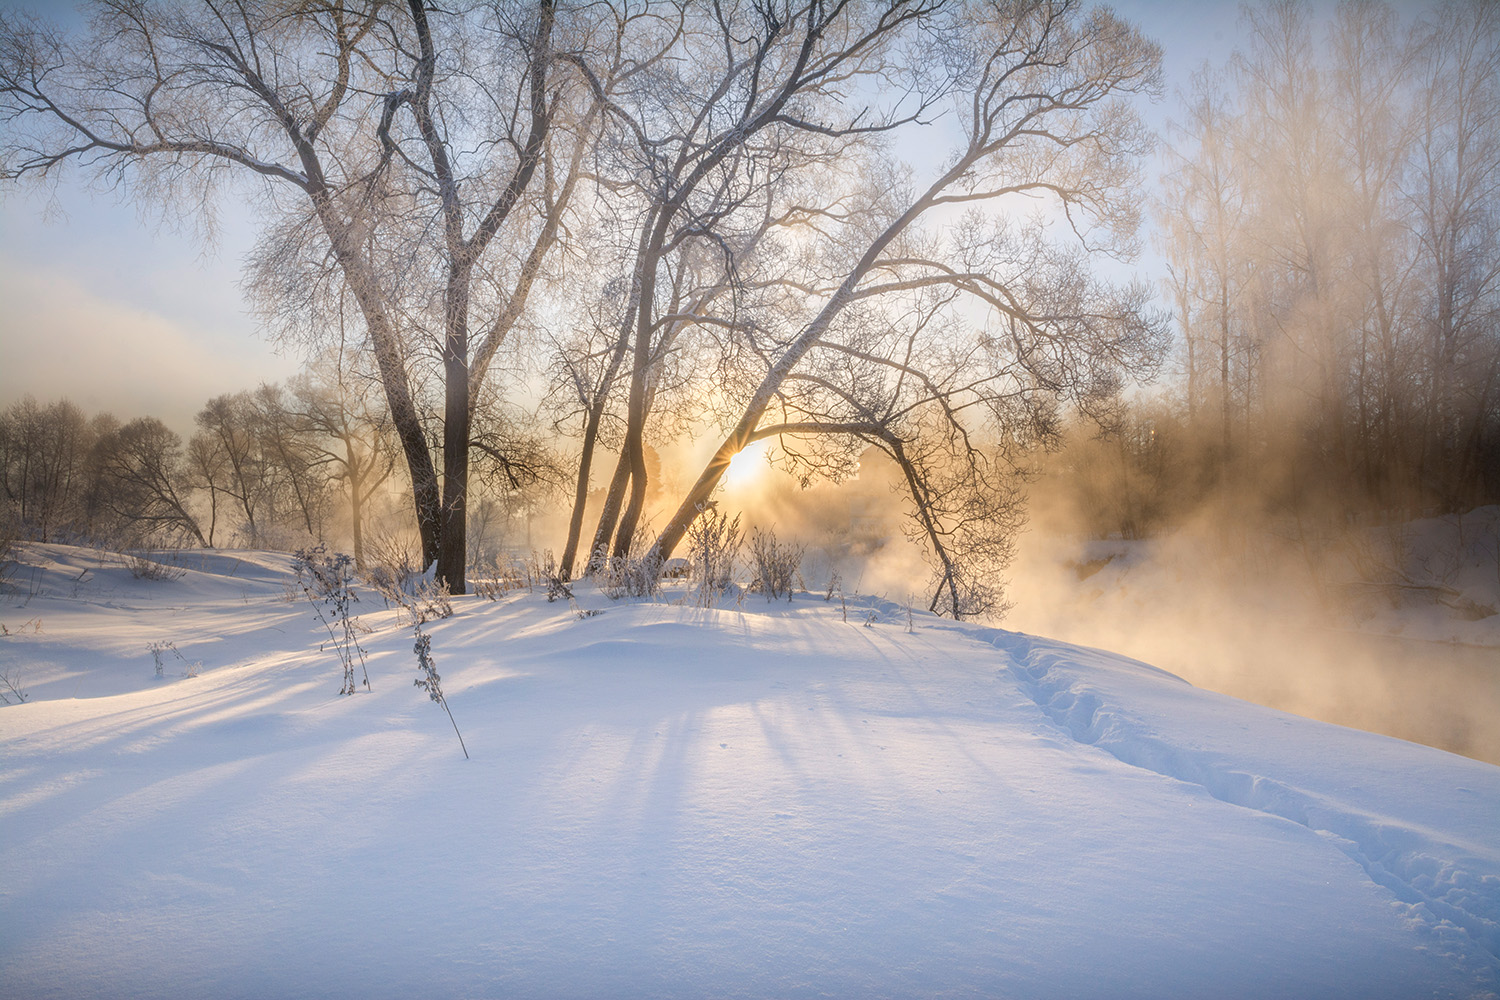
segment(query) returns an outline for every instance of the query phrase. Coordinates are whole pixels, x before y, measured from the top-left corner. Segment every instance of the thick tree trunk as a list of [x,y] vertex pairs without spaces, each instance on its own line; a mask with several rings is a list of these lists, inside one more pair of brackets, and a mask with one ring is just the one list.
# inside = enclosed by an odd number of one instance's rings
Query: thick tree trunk
[[626,453],[622,451],[609,487],[586,563],[588,573],[598,569],[614,535],[624,498],[631,474],[631,466]]
[[466,538],[467,491],[471,421],[467,326],[469,271],[465,266],[451,269],[447,293],[448,309],[444,354],[445,395],[443,465],[444,471],[441,531],[435,579],[453,594],[466,594],[465,566],[467,553]]
[[567,538],[559,565],[559,570],[564,580],[571,579],[576,558],[587,501],[593,452],[596,444],[603,407],[601,399],[598,405],[591,407],[586,419],[573,508],[570,518]]
[[616,559],[629,557],[634,536],[643,508],[647,482],[647,472],[644,457],[643,435],[638,432],[633,436],[627,435],[623,459],[628,461],[630,473],[630,485],[629,500],[622,515],[616,532],[612,555]]
[[362,501],[360,495],[360,485],[358,480],[351,478],[351,511],[353,556],[356,570],[362,574],[366,567],[363,541],[362,518]]
[[441,533],[440,513],[442,505],[437,476],[422,425],[411,396],[404,367],[393,346],[394,338],[382,318],[372,323],[367,311],[367,325],[372,328],[377,325],[385,328],[385,337],[372,337],[376,347],[375,355],[392,420],[410,474],[416,519],[421,543],[423,569],[437,560]]

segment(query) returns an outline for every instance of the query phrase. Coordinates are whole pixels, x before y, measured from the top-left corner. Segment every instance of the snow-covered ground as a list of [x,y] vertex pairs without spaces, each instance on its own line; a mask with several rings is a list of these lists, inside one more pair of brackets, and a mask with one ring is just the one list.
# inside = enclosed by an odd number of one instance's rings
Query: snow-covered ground
[[[472,759],[466,760],[446,715],[417,688],[412,633],[377,602],[360,604],[373,691],[340,698],[341,665],[306,602],[285,601],[286,558],[233,552],[206,556],[179,580],[148,581],[88,550],[30,545],[0,609],[0,666],[30,697],[0,713],[0,997],[743,997],[1392,998],[1500,996],[1500,768],[1414,744],[1284,714],[1201,690],[1137,661],[1016,633],[940,620],[876,601],[825,602],[820,595],[707,610],[673,603],[620,603],[580,590],[585,617],[536,593],[456,600],[454,617],[427,625],[449,702]],[[166,642],[162,674],[147,646]]]

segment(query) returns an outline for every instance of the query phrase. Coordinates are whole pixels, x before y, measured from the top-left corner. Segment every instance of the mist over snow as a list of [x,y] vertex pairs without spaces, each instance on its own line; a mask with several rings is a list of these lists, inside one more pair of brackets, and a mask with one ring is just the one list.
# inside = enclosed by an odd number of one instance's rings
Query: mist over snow
[[1430,748],[1312,721],[1201,690],[1144,663],[1029,635],[940,619],[869,597],[727,598],[719,608],[695,608],[670,589],[660,602],[613,601],[582,585],[575,606],[521,588],[497,599],[455,597],[453,617],[424,626],[469,761],[442,712],[417,689],[412,630],[365,589],[357,606],[372,690],[339,697],[339,659],[306,600],[288,600],[288,557],[252,552],[182,554],[180,579],[137,579],[119,556],[58,545],[22,544],[1,612],[0,667],[28,699],[0,709],[0,821],[7,865],[0,886],[0,993],[8,997],[1319,997],[1495,997],[1500,991],[1500,768]]
[[1314,538],[1279,534],[1271,524],[1207,511],[1152,539],[1084,538],[1045,520],[1024,538],[1012,573],[1015,607],[1006,625],[1123,653],[1174,671],[1196,685],[1311,717],[1412,740],[1500,764],[1500,507],[1488,506],[1465,513],[1345,530]]

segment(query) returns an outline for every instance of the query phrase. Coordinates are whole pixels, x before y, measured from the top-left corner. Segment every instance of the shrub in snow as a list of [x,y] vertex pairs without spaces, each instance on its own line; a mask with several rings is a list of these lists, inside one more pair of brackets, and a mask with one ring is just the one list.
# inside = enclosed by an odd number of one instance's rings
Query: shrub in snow
[[138,552],[121,552],[122,559],[134,578],[152,581],[173,581],[181,579],[187,572],[186,568],[178,563],[176,554],[165,556],[158,555],[154,557]]
[[805,547],[799,544],[779,542],[773,529],[764,531],[753,528],[750,545],[755,574],[751,588],[760,590],[769,600],[784,596],[790,601]]
[[571,601],[574,597],[569,583],[557,565],[553,552],[549,549],[539,556],[534,552],[530,561],[528,575],[539,584],[545,587],[546,598],[549,603],[565,598]]
[[481,566],[476,563],[475,570],[469,581],[472,592],[488,601],[495,601],[511,592],[527,585],[525,572],[521,564],[513,560],[502,563],[497,560],[491,560]]
[[658,556],[651,554],[641,557],[606,558],[602,548],[596,557],[599,561],[595,575],[600,590],[613,601],[624,597],[655,597],[660,591],[662,561]]
[[424,580],[416,586],[410,602],[406,604],[406,610],[414,620],[414,624],[424,624],[429,621],[444,619],[452,616],[453,610],[450,591],[446,583],[439,583],[429,580]]
[[148,650],[153,656],[155,667],[155,678],[160,679],[164,678],[164,668],[166,663],[165,654],[169,653],[184,665],[184,677],[197,677],[201,669],[201,661],[188,662],[177,649],[173,641],[161,641],[148,644]]
[[330,554],[322,544],[312,548],[297,550],[292,562],[298,586],[314,609],[315,616],[328,632],[344,668],[344,681],[339,693],[352,695],[357,689],[353,662],[357,655],[366,690],[371,690],[366,664],[366,652],[358,642],[356,623],[350,613],[350,606],[358,598],[352,588],[354,573],[353,561],[346,553]]
[[422,631],[419,623],[414,627],[416,641],[413,649],[417,656],[420,676],[414,680],[414,685],[428,693],[430,700],[439,704],[446,712],[460,741],[465,758],[469,759],[465,745],[441,688],[441,679],[431,655],[430,644],[430,636]]
[[367,577],[371,585],[381,596],[387,606],[397,608],[410,624],[415,625],[450,617],[453,613],[450,591],[446,583],[436,583],[431,570],[426,574],[417,574],[397,581],[393,578],[373,573]]
[[687,535],[693,586],[691,594],[698,607],[711,607],[730,586],[734,569],[734,562],[743,542],[739,514],[730,521],[713,503],[697,506],[700,514],[689,529]]

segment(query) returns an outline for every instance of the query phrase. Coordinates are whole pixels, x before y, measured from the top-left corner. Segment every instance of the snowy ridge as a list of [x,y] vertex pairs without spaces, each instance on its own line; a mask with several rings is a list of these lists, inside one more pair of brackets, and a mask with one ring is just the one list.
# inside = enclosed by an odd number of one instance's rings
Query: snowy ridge
[[1217,753],[1184,746],[1091,687],[1091,679],[1079,661],[1080,648],[1051,643],[1015,633],[995,630],[981,637],[1009,654],[1013,661],[1010,671],[1040,708],[1075,741],[1104,749],[1121,762],[1199,787],[1218,800],[1297,823],[1334,844],[1404,905],[1409,919],[1441,941],[1460,931],[1489,955],[1500,961],[1500,867],[1471,853],[1471,846],[1435,840],[1429,832],[1388,817],[1356,809],[1338,799],[1265,774],[1251,773],[1226,764]]

